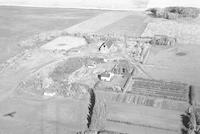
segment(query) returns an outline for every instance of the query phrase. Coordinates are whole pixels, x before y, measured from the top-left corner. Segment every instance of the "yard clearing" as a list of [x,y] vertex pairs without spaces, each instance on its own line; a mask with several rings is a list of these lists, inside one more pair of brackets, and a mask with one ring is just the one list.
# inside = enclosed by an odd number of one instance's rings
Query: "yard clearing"
[[66,50],[66,51],[72,48],[78,47],[84,45],[88,44],[87,43],[85,39],[84,38],[69,36],[62,36],[60,37],[59,37],[55,39],[54,40],[49,42],[45,44],[41,47],[42,49],[55,50]]

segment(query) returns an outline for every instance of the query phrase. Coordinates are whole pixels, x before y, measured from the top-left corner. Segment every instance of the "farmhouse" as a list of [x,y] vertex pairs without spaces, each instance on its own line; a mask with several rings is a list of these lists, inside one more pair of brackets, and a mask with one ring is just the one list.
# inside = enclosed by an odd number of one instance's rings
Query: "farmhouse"
[[102,44],[99,48],[99,52],[104,53],[109,53],[112,48],[112,47],[114,43],[114,41],[110,39],[106,41],[102,43]]

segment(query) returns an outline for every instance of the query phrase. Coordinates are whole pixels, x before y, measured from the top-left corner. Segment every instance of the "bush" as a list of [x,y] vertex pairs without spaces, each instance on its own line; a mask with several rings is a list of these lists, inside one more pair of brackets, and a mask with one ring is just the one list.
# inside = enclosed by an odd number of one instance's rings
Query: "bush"
[[89,93],[90,95],[90,102],[88,108],[89,112],[87,118],[87,122],[88,120],[87,126],[89,130],[93,130],[97,131],[106,129],[105,128],[106,114],[106,105],[104,101],[101,100],[103,99],[98,98],[95,93],[93,89],[90,89]]
[[93,89],[91,89],[89,93],[90,95],[90,103],[88,107],[89,112],[87,118],[88,123],[87,121],[87,127],[90,128],[91,127],[93,112],[96,99],[96,97]]
[[200,10],[198,8],[190,7],[168,7],[164,8],[153,8],[146,10],[156,17],[168,19],[175,19],[179,18],[188,17],[195,18],[199,16]]
[[190,17],[194,18],[198,17],[199,13],[199,9],[198,8],[190,7],[168,7],[164,9],[166,10],[164,11],[174,14],[176,14],[181,17]]

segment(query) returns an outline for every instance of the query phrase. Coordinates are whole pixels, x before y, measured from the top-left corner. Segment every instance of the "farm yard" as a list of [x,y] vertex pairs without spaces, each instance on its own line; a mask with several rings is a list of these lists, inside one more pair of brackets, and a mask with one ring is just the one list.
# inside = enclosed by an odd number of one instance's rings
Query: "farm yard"
[[[57,17],[67,16],[71,12],[78,16],[74,22],[69,25],[59,24],[57,29],[56,27],[48,28],[42,28],[39,30],[30,30],[25,38],[18,40],[18,46],[21,52],[1,64],[0,76],[1,80],[0,85],[0,125],[0,133],[16,133],[18,134],[29,133],[47,134],[52,133],[60,134],[64,133],[73,134],[131,134],[136,131],[139,134],[144,134],[148,133],[153,134],[183,134],[183,129],[188,132],[191,128],[183,125],[185,117],[189,118],[187,123],[194,122],[198,125],[193,131],[198,131],[200,101],[199,82],[199,49],[199,26],[198,17],[191,21],[182,17],[174,20],[162,18],[155,18],[140,11],[129,11],[85,10],[82,11],[71,9],[65,14],[65,9],[55,10],[54,17],[60,13],[63,15]],[[45,11],[38,9],[48,13],[51,15],[54,10]],[[34,12],[36,18],[43,15]],[[30,12],[36,11],[32,8],[26,10]],[[14,11],[18,11],[17,6],[13,9]],[[196,121],[190,121],[193,117]]]

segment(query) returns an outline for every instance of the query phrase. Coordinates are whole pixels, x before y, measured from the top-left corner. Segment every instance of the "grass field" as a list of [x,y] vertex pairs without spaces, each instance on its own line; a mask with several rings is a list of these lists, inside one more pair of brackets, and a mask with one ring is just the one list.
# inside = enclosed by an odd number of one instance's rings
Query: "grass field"
[[120,132],[131,133],[134,131],[140,134],[146,134],[146,133],[150,134],[161,133],[172,134],[179,133],[179,131],[181,123],[181,117],[180,119],[181,112],[174,111],[170,110],[164,110],[146,107],[144,106],[134,105],[128,104],[112,103],[108,103],[107,106],[108,107],[107,120],[106,129],[111,130],[119,131]]
[[143,32],[146,27],[147,23],[150,19],[151,18],[141,12],[139,12],[135,11],[134,13],[114,23],[112,23],[112,24],[105,27],[98,31],[100,33],[113,33],[123,35],[125,34],[131,36],[140,36]]
[[[0,133],[11,134],[24,134],[28,133],[29,134],[62,134],[64,133],[68,134],[74,134],[78,131],[86,129],[87,118],[88,106],[87,99],[79,101],[75,100],[65,99],[55,99],[43,101],[38,101],[26,100],[13,97],[12,98],[8,98],[7,100],[0,102],[0,112],[1,116],[0,117]],[[3,116],[4,114],[15,111],[16,113],[13,118],[12,118],[8,116]]]
[[[169,49],[154,51],[155,49],[150,53],[149,58],[147,61],[147,64],[153,65],[152,67],[148,66],[149,67],[144,67],[145,70],[152,78],[160,80],[160,79],[170,81],[177,81],[199,86],[199,82],[200,78],[199,73],[200,61],[198,57],[200,56],[199,52],[200,48],[200,46],[196,44],[180,44],[175,47]],[[185,53],[183,54],[185,55],[177,55],[179,54],[176,54],[181,52]],[[138,74],[139,78],[144,76],[142,74]]]
[[35,34],[36,33],[53,30],[60,30],[64,29],[81,22],[97,15],[106,11],[98,10],[88,10],[80,9],[48,8],[41,8],[23,7],[1,6],[0,7],[0,18],[1,16],[0,23],[0,63],[3,62],[10,57],[16,55],[20,50],[21,49],[17,47],[18,40],[19,41]]

